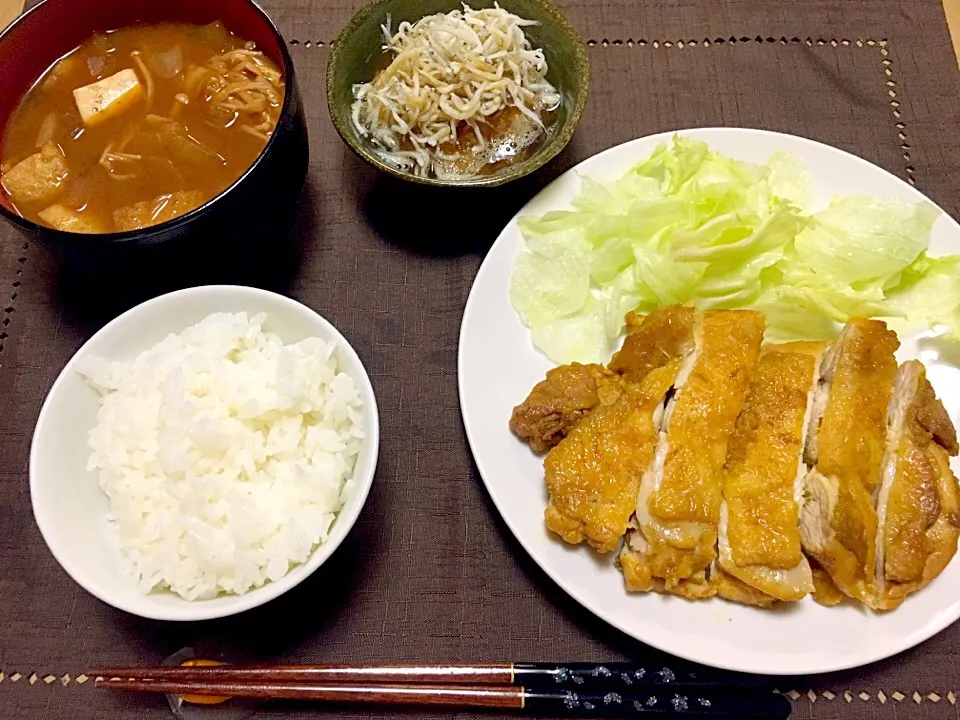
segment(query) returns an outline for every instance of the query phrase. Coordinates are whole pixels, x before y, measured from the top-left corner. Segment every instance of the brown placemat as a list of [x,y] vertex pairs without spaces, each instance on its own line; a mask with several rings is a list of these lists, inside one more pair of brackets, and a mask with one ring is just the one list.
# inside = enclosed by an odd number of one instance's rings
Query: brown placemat
[[[82,672],[92,664],[150,664],[188,644],[227,650],[238,659],[361,662],[532,659],[660,659],[660,655],[611,629],[575,605],[538,570],[500,521],[476,473],[462,430],[456,391],[456,349],[462,307],[483,254],[507,219],[545,182],[596,151],[641,135],[675,128],[715,125],[759,127],[801,134],[852,151],[912,182],[956,216],[960,210],[957,69],[938,0],[798,0],[776,3],[741,0],[644,2],[616,0],[561,2],[588,42],[593,69],[590,104],[571,146],[544,172],[527,182],[481,195],[483,210],[472,210],[459,200],[382,178],[351,155],[328,122],[322,85],[329,43],[358,2],[275,0],[266,4],[290,42],[304,94],[311,134],[311,174],[296,222],[303,248],[299,271],[284,289],[331,319],[359,350],[378,394],[382,427],[380,461],[373,491],[358,524],[333,559],[298,589],[262,608],[225,621],[180,625],[139,620],[96,602],[69,579],[49,555],[32,520],[26,474],[30,435],[42,398],[65,361],[104,319],[65,297],[50,256],[0,227],[0,324],[0,389],[0,718],[37,720],[166,717],[169,711],[157,698],[123,697],[94,691]],[[795,703],[795,718],[958,718],[960,627],[955,626],[914,650],[882,663],[833,676],[784,679],[781,688]],[[418,206],[438,209],[428,222],[409,211]],[[371,717],[370,711],[337,712],[340,717]],[[289,716],[334,717],[318,710]]]

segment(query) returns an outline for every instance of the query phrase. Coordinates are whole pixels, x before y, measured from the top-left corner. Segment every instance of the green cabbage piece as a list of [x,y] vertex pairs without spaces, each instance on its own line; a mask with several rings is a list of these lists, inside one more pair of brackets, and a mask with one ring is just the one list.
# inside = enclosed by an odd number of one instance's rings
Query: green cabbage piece
[[672,142],[660,144],[648,158],[614,182],[584,176],[572,209],[519,220],[525,243],[512,269],[510,299],[539,349],[557,363],[604,361],[614,350],[628,311],[644,312],[675,303],[693,302],[700,308],[753,308],[766,312],[769,341],[835,338],[839,325],[854,316],[891,318],[902,329],[941,326],[960,341],[960,256],[928,257],[931,228],[941,212],[929,203],[909,203],[894,198],[848,197],[835,198],[826,209],[812,214],[813,192],[808,172],[797,156],[777,151],[762,166],[731,159],[710,150],[705,143],[675,135]]
[[923,253],[899,274],[897,283],[886,290],[888,306],[896,316],[903,317],[904,321],[892,323],[896,330],[910,331],[920,328],[941,328],[946,330],[945,336],[955,341],[960,341],[960,255],[933,258]]
[[836,282],[850,285],[863,282],[884,283],[913,262],[928,248],[930,231],[940,211],[927,203],[913,204],[894,199],[878,198],[845,197],[833,200],[828,208],[815,216],[813,223],[796,237],[794,246],[799,260],[816,272]]

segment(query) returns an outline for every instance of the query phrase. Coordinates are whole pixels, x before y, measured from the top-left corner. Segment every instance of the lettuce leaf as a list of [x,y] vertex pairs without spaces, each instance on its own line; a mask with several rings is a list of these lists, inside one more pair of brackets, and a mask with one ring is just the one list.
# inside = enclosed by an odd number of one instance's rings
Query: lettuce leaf
[[826,209],[812,215],[813,191],[807,170],[796,156],[778,151],[763,166],[733,160],[710,150],[705,143],[676,136],[615,182],[582,176],[581,191],[570,210],[519,221],[525,242],[514,267],[509,294],[515,310],[531,330],[535,345],[557,363],[605,361],[623,330],[626,311],[646,312],[673,303],[693,302],[703,308],[754,308],[766,312],[769,341],[834,338],[839,324],[854,316],[895,318],[912,327],[945,326],[960,340],[960,256],[932,258],[927,255],[931,230],[941,211],[928,203],[914,204],[891,198],[851,197],[835,198]]
[[845,197],[833,200],[828,208],[814,216],[811,225],[797,236],[795,243],[797,258],[815,271],[837,282],[850,284],[867,281],[882,283],[912,263],[928,247],[930,230],[940,211],[928,203],[914,204],[894,199],[880,198]]
[[907,320],[896,325],[908,330],[941,326],[947,329],[947,335],[950,339],[960,341],[960,255],[931,258],[924,253],[900,274],[899,283],[886,291],[888,306],[892,315],[902,316]]
[[546,234],[533,235],[528,239],[527,250],[517,259],[512,278],[510,290],[511,302],[527,327],[536,328],[582,311],[590,295],[590,277],[591,249],[580,233],[574,230],[563,230]]

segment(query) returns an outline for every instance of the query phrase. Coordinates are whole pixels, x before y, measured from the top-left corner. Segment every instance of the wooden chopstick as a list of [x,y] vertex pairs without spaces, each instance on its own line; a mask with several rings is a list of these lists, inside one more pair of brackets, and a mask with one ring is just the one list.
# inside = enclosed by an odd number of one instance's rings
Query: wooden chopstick
[[570,689],[531,689],[510,685],[486,685],[332,684],[252,681],[240,682],[218,682],[130,679],[97,679],[98,688],[183,695],[355,703],[509,709],[574,717],[635,717],[642,714],[666,716],[680,720],[787,720],[791,705],[783,696],[757,688],[705,688],[698,691],[660,687],[617,692],[600,689],[577,691]]
[[447,685],[441,686],[389,684],[350,685],[338,684],[262,682],[236,682],[168,681],[129,679],[98,680],[97,687],[110,689],[156,692],[168,694],[220,696],[268,699],[315,700],[342,702],[362,702],[392,704],[410,704],[521,709],[523,705],[523,689],[512,686],[467,686]]
[[456,685],[511,685],[514,681],[514,674],[510,664],[494,665],[458,665],[436,666],[392,665],[378,666],[317,665],[185,666],[109,668],[89,670],[87,674],[93,677],[190,682],[298,682],[352,684],[372,684],[385,683]]
[[668,687],[724,688],[763,686],[763,679],[748,676],[651,666],[634,663],[542,663],[523,663],[439,665],[294,665],[117,667],[88,670],[87,674],[93,677],[190,682],[293,682],[354,684],[511,685],[530,687],[572,688],[579,690],[597,687],[618,689]]

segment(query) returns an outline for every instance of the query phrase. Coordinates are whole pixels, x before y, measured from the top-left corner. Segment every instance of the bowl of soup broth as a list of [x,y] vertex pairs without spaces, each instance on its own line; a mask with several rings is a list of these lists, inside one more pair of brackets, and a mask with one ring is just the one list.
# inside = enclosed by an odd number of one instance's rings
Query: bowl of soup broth
[[586,103],[589,80],[589,64],[583,43],[575,29],[551,0],[375,0],[354,15],[334,43],[326,72],[327,98],[331,117],[340,136],[360,157],[390,175],[421,184],[458,187],[497,186],[530,174],[556,156],[571,139]]
[[33,237],[86,260],[174,248],[191,252],[215,242],[234,248],[276,230],[288,218],[305,179],[308,154],[305,120],[292,62],[281,35],[263,11],[252,0],[175,0],[159,3],[148,0],[44,0],[0,35],[0,67],[5,69],[0,98],[0,215]]

